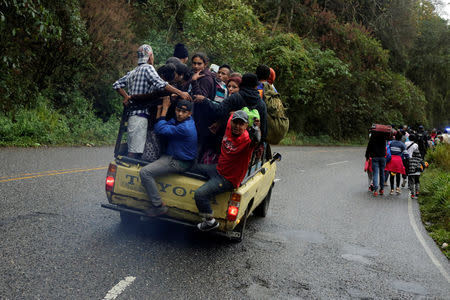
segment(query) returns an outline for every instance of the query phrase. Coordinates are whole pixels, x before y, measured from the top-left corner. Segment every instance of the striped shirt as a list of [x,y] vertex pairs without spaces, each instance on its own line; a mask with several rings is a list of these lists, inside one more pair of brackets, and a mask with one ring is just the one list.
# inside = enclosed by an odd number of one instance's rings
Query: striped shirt
[[[140,64],[133,70],[129,72],[124,76],[118,80],[113,84],[113,88],[116,90],[127,87],[128,93],[130,95],[145,94],[149,94],[153,92],[163,90],[168,83],[161,79],[152,65],[146,63],[144,64]],[[148,115],[148,108],[143,110],[136,110],[129,112],[130,116],[134,115],[143,114]]]
[[406,157],[404,158],[408,157],[408,154],[406,150],[405,144],[403,144],[403,142],[395,140],[389,144],[389,146],[391,151],[391,155],[396,155]]

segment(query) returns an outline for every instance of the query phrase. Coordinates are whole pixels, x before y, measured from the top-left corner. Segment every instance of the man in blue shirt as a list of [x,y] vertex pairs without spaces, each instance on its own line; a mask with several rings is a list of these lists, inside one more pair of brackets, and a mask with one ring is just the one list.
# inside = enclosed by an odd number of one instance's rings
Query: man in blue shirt
[[151,208],[144,211],[150,216],[155,216],[165,214],[168,209],[162,202],[154,178],[164,176],[173,173],[178,173],[188,171],[194,164],[197,153],[197,134],[195,124],[192,116],[192,102],[185,100],[180,100],[177,104],[175,111],[176,117],[168,121],[165,120],[170,103],[170,97],[164,97],[162,106],[158,105],[157,122],[154,127],[155,134],[167,137],[168,141],[166,154],[157,160],[147,165],[140,170],[140,178],[152,204]]

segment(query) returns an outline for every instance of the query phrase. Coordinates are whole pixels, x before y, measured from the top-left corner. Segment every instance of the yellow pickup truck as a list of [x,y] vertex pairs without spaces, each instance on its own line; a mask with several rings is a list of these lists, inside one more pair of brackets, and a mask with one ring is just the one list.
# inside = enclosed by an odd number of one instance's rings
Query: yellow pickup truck
[[[276,153],[272,155],[263,155],[261,160],[252,159],[246,177],[238,188],[233,191],[218,195],[211,204],[215,217],[220,223],[217,233],[224,235],[233,241],[242,241],[247,219],[252,213],[257,216],[266,217],[269,205],[276,172],[276,161],[281,160],[281,155]],[[122,137],[126,124],[121,124],[115,150],[115,157],[109,166],[106,179],[106,193],[109,204],[102,204],[102,207],[119,211],[122,224],[138,222],[141,216],[146,216],[143,211],[151,206],[146,192],[140,181],[139,170],[149,162],[127,157]],[[168,221],[192,226],[201,221],[195,201],[193,197],[195,190],[207,180],[204,176],[189,172],[181,174],[174,174],[156,179],[157,184],[163,201],[169,209],[167,214],[158,218]]]

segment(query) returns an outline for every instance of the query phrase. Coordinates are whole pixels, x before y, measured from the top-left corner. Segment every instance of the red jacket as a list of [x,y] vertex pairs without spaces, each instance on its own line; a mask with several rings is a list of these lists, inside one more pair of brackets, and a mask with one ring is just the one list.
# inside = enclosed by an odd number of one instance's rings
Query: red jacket
[[230,115],[222,142],[221,148],[221,152],[217,166],[217,170],[219,174],[232,183],[235,188],[238,188],[245,176],[251,158],[252,152],[255,148],[252,144],[247,129],[242,135],[237,137],[232,135],[231,128],[231,117]]

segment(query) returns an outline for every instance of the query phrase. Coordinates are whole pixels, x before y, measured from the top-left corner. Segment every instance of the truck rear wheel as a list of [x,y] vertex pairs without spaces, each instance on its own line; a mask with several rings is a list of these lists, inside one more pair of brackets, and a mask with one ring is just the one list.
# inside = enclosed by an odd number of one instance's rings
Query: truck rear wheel
[[138,215],[122,211],[120,211],[120,214],[121,224],[125,225],[129,225],[136,224],[140,221],[140,216]]
[[272,190],[273,185],[272,185],[269,190],[265,198],[264,199],[254,211],[254,214],[259,217],[265,217],[267,214],[270,202]]

